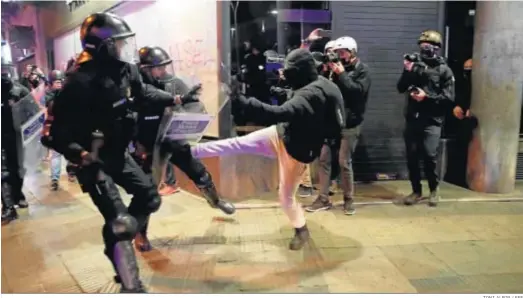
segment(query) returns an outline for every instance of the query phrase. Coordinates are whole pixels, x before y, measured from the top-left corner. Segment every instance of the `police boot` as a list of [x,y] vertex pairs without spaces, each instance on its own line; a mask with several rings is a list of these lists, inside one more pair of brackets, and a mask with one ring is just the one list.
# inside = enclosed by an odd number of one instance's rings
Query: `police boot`
[[24,195],[22,193],[20,198],[16,204],[19,208],[28,208],[28,204]]
[[8,208],[2,209],[2,213],[1,217],[2,221],[2,225],[7,224],[14,220],[18,218],[18,215],[16,210],[14,207],[10,207]]
[[231,203],[221,199],[218,193],[214,184],[214,183],[210,182],[208,186],[200,188],[200,190],[204,197],[212,208],[217,208],[221,210],[225,213],[229,215],[234,214],[235,212],[235,206]]
[[147,231],[148,227],[149,217],[147,217],[146,221],[143,228],[141,230],[135,237],[134,240],[134,244],[136,249],[141,252],[147,252],[152,250],[152,246],[147,236]]
[[115,244],[112,263],[118,274],[115,278],[115,282],[120,283],[121,285],[120,293],[147,293],[139,277],[139,271],[135,254],[132,246],[131,241],[120,241]]

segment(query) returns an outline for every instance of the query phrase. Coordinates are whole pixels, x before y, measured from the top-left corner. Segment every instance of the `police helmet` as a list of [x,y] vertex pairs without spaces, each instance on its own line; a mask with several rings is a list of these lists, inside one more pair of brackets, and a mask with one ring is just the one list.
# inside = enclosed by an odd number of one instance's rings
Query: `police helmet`
[[139,55],[139,63],[142,70],[147,72],[151,74],[156,80],[163,81],[170,81],[174,76],[174,69],[173,65],[172,60],[167,52],[163,48],[156,46],[151,47],[147,46],[148,47],[143,47],[138,51]]
[[83,49],[87,53],[94,58],[103,59],[115,59],[123,62],[132,63],[137,63],[137,49],[135,39],[135,34],[124,19],[112,13],[94,13],[87,17],[82,23],[80,31],[80,37]]
[[65,79],[65,75],[62,71],[58,70],[52,70],[48,75],[48,80],[51,84],[56,81],[62,81]]
[[440,33],[434,30],[427,30],[422,32],[418,40],[418,44],[424,43],[428,43],[438,47],[439,48],[441,48],[442,44],[442,37]]
[[1,77],[7,79],[16,79],[17,77],[16,68],[13,64],[9,63],[2,57],[1,60]]

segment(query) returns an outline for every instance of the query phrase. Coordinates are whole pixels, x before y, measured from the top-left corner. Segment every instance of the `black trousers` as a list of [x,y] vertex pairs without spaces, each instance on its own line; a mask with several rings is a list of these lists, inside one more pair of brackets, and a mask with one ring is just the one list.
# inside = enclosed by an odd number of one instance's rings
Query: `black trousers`
[[[19,153],[16,144],[16,138],[3,135],[2,138],[2,154],[4,155],[2,161],[2,174],[6,176],[2,180],[9,184],[11,193],[10,197],[13,204],[17,204],[21,200],[25,200],[25,196],[22,191],[23,183],[23,176],[20,175],[22,165],[19,164]],[[3,204],[3,209],[9,206],[4,207],[4,203],[2,200]]]
[[434,125],[425,125],[415,122],[408,122],[404,134],[404,138],[406,146],[407,162],[409,174],[409,178],[411,183],[413,192],[422,194],[420,160],[423,159],[425,175],[428,181],[430,191],[436,190],[439,184],[439,178],[436,169],[438,155],[438,151],[441,137],[441,127]]
[[192,155],[190,145],[187,141],[181,140],[170,140],[162,143],[161,146],[162,151],[171,153],[170,162],[177,167],[189,177],[198,188],[204,188],[209,187],[212,183],[210,175],[201,161]]
[[[205,188],[212,185],[212,180],[210,175],[201,161],[192,156],[190,144],[184,140],[171,140],[165,141],[161,144],[161,151],[171,155],[169,162],[173,165],[177,167],[189,177],[198,188]],[[143,171],[152,178],[152,154],[149,153],[146,160],[138,161],[142,167]],[[170,180],[170,175],[168,171],[166,174],[166,180]],[[146,148],[147,152],[152,152],[154,148]],[[172,177],[174,177],[174,173],[172,173]],[[172,167],[167,166],[172,169]]]
[[[105,221],[102,233],[105,246],[105,253],[113,263],[114,261],[113,248],[117,242],[121,240],[116,237],[112,230],[112,223],[115,218],[120,215],[130,215],[134,217],[138,223],[138,232],[147,223],[149,215],[158,210],[161,200],[156,187],[153,182],[150,176],[146,174],[127,152],[124,157],[116,161],[112,160],[106,163],[103,168],[104,176],[102,181],[96,177],[97,169],[90,167],[79,169],[77,172],[77,178],[83,190],[89,193],[93,202],[97,207]],[[133,196],[129,207],[125,206],[116,185],[121,186],[125,191]]]

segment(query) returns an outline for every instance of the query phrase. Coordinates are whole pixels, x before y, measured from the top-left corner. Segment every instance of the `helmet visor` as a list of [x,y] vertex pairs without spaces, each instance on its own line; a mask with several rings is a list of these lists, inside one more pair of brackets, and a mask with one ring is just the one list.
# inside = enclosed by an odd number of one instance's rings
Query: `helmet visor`
[[147,67],[149,70],[152,76],[157,80],[161,82],[168,82],[173,80],[174,78],[174,67],[172,62],[156,66],[153,66]]
[[115,39],[115,46],[116,56],[115,58],[123,62],[136,64],[139,60],[138,50],[135,37],[134,35],[123,38]]
[[4,78],[17,79],[17,74],[15,66],[11,64],[2,64],[1,69],[1,76]]

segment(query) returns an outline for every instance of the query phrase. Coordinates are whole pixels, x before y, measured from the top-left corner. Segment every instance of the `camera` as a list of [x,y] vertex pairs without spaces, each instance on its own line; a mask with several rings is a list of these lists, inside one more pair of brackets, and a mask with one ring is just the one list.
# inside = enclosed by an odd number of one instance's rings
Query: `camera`
[[337,63],[341,60],[340,59],[337,53],[331,52],[327,52],[329,53],[324,54],[323,58],[323,62],[326,63],[332,62],[333,63]]
[[413,92],[417,94],[418,92],[419,94],[419,91],[417,87],[413,85],[410,85],[407,90],[409,93]]
[[406,54],[403,56],[404,60],[406,60],[410,62],[414,62],[419,61],[419,55],[415,53],[411,54]]

